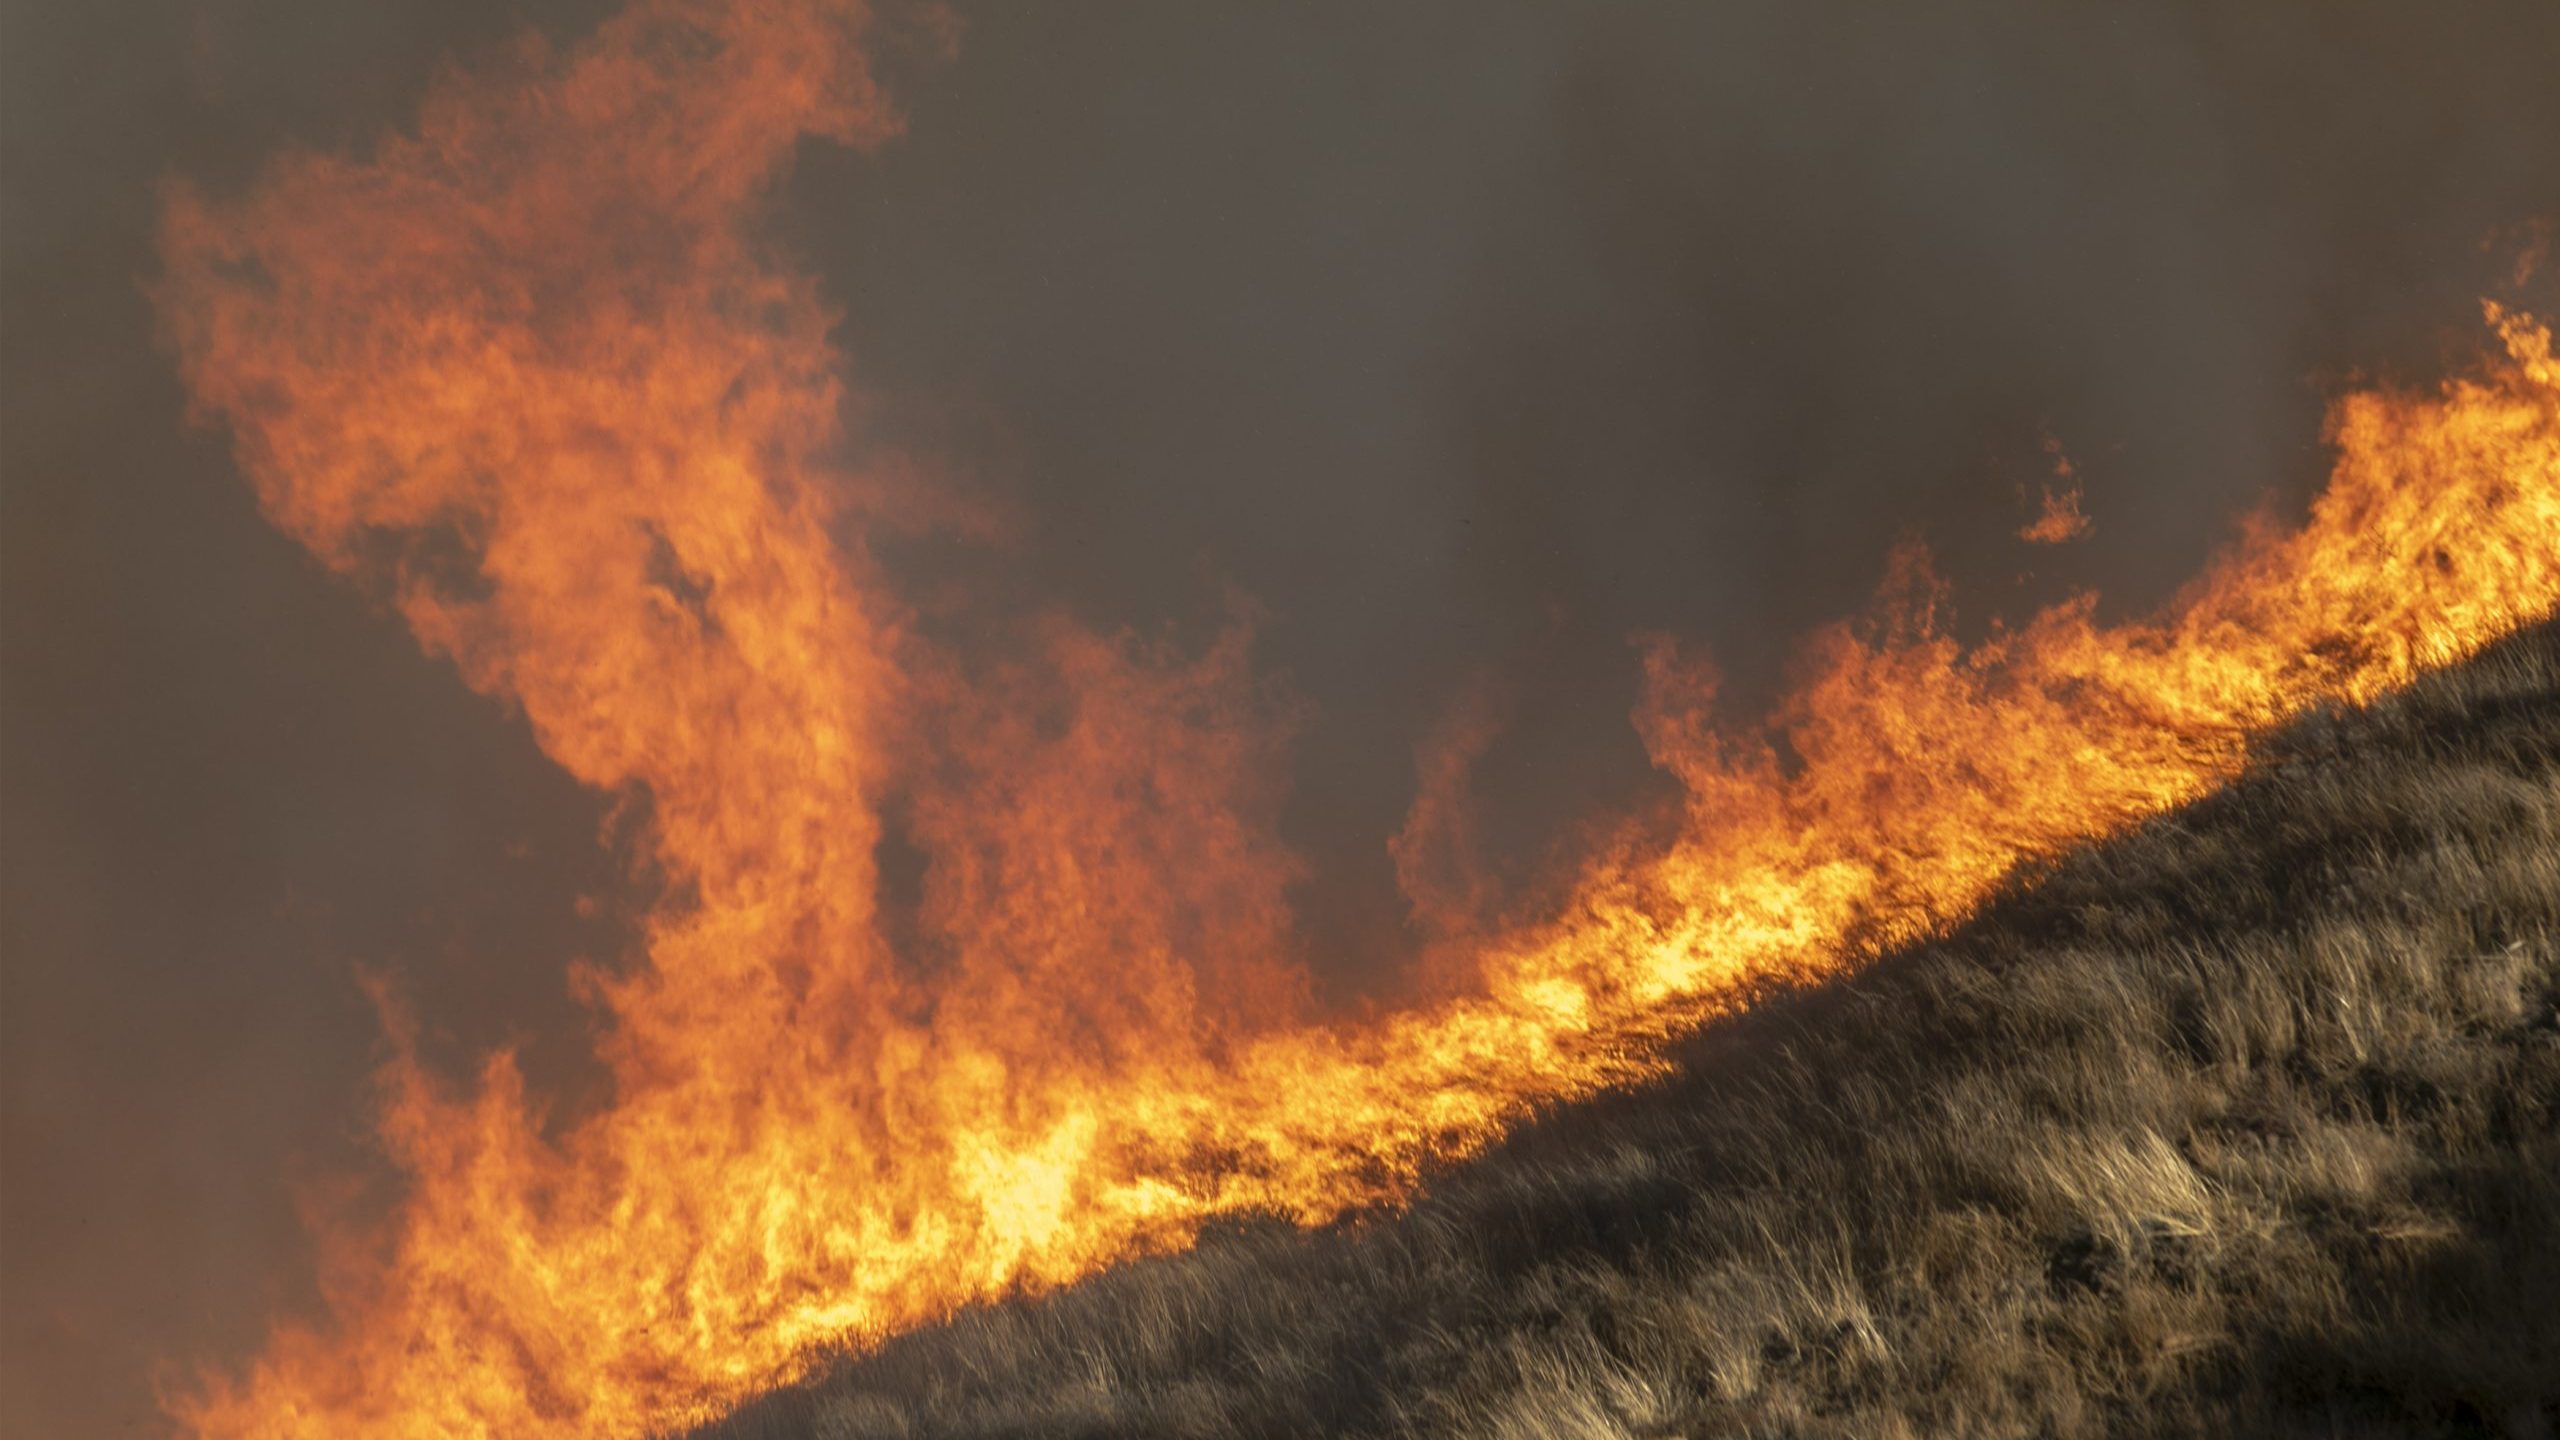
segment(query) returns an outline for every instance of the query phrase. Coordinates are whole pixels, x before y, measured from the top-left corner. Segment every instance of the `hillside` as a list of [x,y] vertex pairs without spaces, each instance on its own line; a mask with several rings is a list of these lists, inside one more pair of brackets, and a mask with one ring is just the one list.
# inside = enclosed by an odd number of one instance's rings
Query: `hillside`
[[2546,625],[2366,711],[2316,715],[2273,741],[2247,780],[2023,884],[1954,936],[1711,1028],[1666,1084],[1555,1114],[1438,1183],[1409,1211],[1317,1234],[1240,1224],[1183,1256],[1129,1265],[1055,1296],[968,1311],[696,1433],[695,1440],[1078,1436],[2303,1435],[2560,1433],[2560,626]]

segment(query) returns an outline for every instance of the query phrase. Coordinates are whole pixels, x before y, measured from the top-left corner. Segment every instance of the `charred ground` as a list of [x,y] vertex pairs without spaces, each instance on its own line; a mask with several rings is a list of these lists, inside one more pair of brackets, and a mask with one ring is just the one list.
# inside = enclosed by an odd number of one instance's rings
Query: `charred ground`
[[1237,1226],[1181,1256],[1128,1265],[1056,1295],[972,1310],[758,1403],[693,1440],[1122,1436],[2329,1435],[2383,1433],[2548,1436],[2560,1431],[2560,626],[2547,624],[2366,710],[2315,715],[2274,740],[2244,781],[2022,884],[1954,936],[1710,1028],[1663,1085],[1553,1114],[1437,1184],[1409,1211],[1315,1234]]

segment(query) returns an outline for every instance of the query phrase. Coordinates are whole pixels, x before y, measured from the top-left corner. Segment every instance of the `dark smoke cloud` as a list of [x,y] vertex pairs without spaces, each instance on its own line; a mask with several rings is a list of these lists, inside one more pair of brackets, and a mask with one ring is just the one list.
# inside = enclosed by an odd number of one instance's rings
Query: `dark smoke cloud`
[[[1287,828],[1315,871],[1301,899],[1318,961],[1355,989],[1410,938],[1388,846],[1414,793],[1413,746],[1482,710],[1504,726],[1477,766],[1484,863],[1517,876],[1561,825],[1639,793],[1631,634],[1664,630],[1703,642],[1748,696],[1767,693],[1794,633],[1856,606],[1902,536],[1934,545],[1971,620],[2089,583],[2134,608],[2192,572],[2241,507],[2297,503],[2320,478],[2319,400],[2353,365],[2420,380],[2469,351],[2473,299],[2503,285],[2527,221],[2560,213],[2560,11],[2544,0],[2449,3],[1466,4],[1205,6],[962,7],[961,58],[910,80],[910,135],[874,156],[813,154],[779,223],[837,297],[871,436],[1014,512],[1013,549],[893,541],[921,603],[993,568],[1015,593],[1108,621],[1206,634],[1237,590],[1261,607],[1264,657],[1307,699]],[[373,1027],[348,967],[396,970],[457,1054],[526,1034],[536,1053],[578,1054],[564,960],[616,951],[615,866],[593,844],[604,810],[549,771],[519,732],[262,526],[217,437],[186,431],[143,296],[155,182],[172,171],[226,187],[282,142],[354,145],[407,113],[426,74],[530,24],[574,34],[607,5],[165,3],[118,9],[10,3],[0,44],[5,243],[0,820],[7,1150],[0,1176],[0,1420],[33,1434],[130,1434],[151,1357],[243,1350],[301,1262],[284,1172],[347,1164]],[[2051,435],[2078,466],[2095,535],[2052,550],[2017,543]]]
[[[912,133],[878,158],[822,157],[801,184],[791,223],[849,310],[845,332],[886,426],[1029,514],[1025,589],[1138,625],[1212,608],[1221,582],[1267,603],[1266,652],[1318,705],[1300,743],[1292,838],[1323,861],[1306,909],[1318,958],[1359,974],[1406,936],[1383,845],[1412,791],[1411,747],[1490,665],[1519,698],[1479,775],[1495,852],[1523,864],[1561,824],[1637,783],[1631,632],[1700,637],[1750,696],[1766,694],[1796,634],[1860,604],[1897,539],[1926,538],[1974,620],[2094,584],[2124,609],[2161,600],[2260,499],[2298,503],[2320,480],[2320,401],[2351,362],[2423,378],[2475,343],[2475,304],[2513,258],[2483,238],[2560,205],[2560,10],[2546,4],[1806,5],[1111,6],[1106,12],[973,14],[959,63],[914,91]],[[2052,436],[2085,477],[2094,537],[2052,554],[2016,542]]]

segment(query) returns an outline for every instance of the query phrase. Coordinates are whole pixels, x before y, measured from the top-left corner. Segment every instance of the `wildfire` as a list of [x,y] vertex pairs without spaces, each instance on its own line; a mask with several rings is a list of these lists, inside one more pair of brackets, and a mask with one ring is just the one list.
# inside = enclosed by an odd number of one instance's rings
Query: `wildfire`
[[[2236,773],[2251,736],[2320,698],[2367,699],[2548,612],[2560,598],[2560,371],[2545,327],[2491,307],[2506,358],[2431,394],[2356,393],[2334,408],[2332,485],[2298,533],[2257,528],[2156,620],[2101,627],[2084,599],[1968,651],[1938,632],[1916,570],[1876,625],[1818,636],[1809,680],[1764,728],[1712,721],[1713,677],[1665,643],[1649,650],[1639,726],[1688,802],[1671,839],[1631,829],[1584,864],[1568,905],[1472,941],[1474,981],[1453,999],[1354,1023],[1306,1017],[1284,899],[1293,863],[1269,835],[1265,724],[1239,639],[1186,659],[1053,623],[1033,658],[971,669],[931,650],[848,535],[895,504],[841,464],[842,380],[815,284],[757,241],[758,210],[804,136],[867,145],[895,130],[861,50],[867,16],[855,0],[640,0],[582,44],[440,83],[415,128],[366,156],[286,155],[238,202],[171,193],[160,306],[195,407],[225,423],[270,516],[330,566],[379,590],[471,687],[515,705],[548,755],[588,786],[646,798],[645,862],[664,883],[641,964],[582,977],[609,1024],[610,1102],[552,1132],[505,1054],[456,1087],[401,1054],[384,1073],[380,1133],[408,1188],[387,1232],[333,1237],[326,1322],[281,1324],[246,1375],[205,1379],[171,1408],[200,1437],[641,1436],[788,1377],[816,1346],[882,1336],[981,1299],[1188,1243],[1206,1218],[1251,1207],[1315,1221],[1405,1194],[1422,1165],[1476,1149],[1526,1110],[1645,1074],[1663,1039],[1767,986],[1815,976],[1964,916],[2021,863],[2158,813]],[[894,795],[929,868],[912,937],[884,925],[873,860]]]
[[2081,508],[2082,494],[2076,468],[2058,438],[2047,432],[2042,438],[2042,448],[2052,463],[2052,481],[2042,488],[2040,509],[2037,517],[2018,531],[2019,538],[2031,544],[2054,545],[2086,538],[2094,524]]

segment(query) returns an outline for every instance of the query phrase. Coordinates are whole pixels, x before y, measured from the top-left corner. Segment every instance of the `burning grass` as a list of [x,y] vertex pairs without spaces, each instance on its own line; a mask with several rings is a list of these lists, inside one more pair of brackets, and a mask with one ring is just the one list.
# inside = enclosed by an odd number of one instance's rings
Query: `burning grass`
[[[883,144],[899,123],[875,82],[861,0],[636,0],[572,46],[531,45],[438,82],[412,125],[364,152],[287,151],[237,197],[172,186],[163,211],[160,317],[195,412],[223,424],[268,516],[522,723],[566,774],[643,809],[627,854],[651,900],[633,953],[574,971],[611,1085],[574,1115],[534,1091],[506,1049],[457,1076],[424,1061],[396,1015],[371,1117],[400,1200],[385,1215],[317,1214],[325,1305],[279,1316],[258,1356],[173,1388],[170,1411],[198,1440],[584,1440],[694,1422],[797,1374],[826,1347],[896,1335],[997,1296],[1057,1287],[1260,1213],[1314,1225],[1406,1199],[1419,1175],[1485,1149],[1528,1115],[1653,1075],[1672,1040],[1776,987],[1808,983],[1964,921],[2023,868],[2186,803],[2241,771],[2254,737],[2322,703],[2367,700],[2550,613],[2560,593],[2560,363],[2539,318],[2485,304],[2499,350],[2431,389],[2358,388],[2331,408],[2332,483],[2291,532],[2262,517],[2163,611],[2102,626],[2087,595],[1960,647],[1917,560],[1898,562],[1878,614],[1810,637],[1794,690],[1762,725],[1719,711],[1713,668],[1666,641],[1648,646],[1637,728],[1681,798],[1664,825],[1595,824],[1548,904],[1521,897],[1449,943],[1448,993],[1375,1015],[1318,1014],[1288,897],[1301,865],[1276,835],[1281,739],[1239,634],[1194,655],[991,605],[978,643],[942,644],[870,540],[930,523],[902,480],[847,468],[855,418],[826,300],[764,223],[803,140]],[[2142,1193],[2169,1183],[2149,1141],[2126,1153],[2049,1146],[2042,1172]],[[1861,1347],[1883,1344],[1847,1253],[1806,1285]],[[890,841],[921,863],[912,905],[880,882]],[[1277,1351],[1325,1391],[1345,1365]]]
[[2009,890],[1975,923],[1853,977],[1722,1021],[1695,1039],[1668,1083],[1554,1112],[1433,1186],[1408,1212],[1317,1232],[1230,1227],[1190,1254],[1127,1265],[1044,1299],[975,1308],[760,1403],[693,1440],[1076,1436],[2172,1435],[2551,1434],[2560,1424],[2560,805],[2560,625],[2545,625],[2366,709],[2324,711],[2284,731],[2241,782]]

